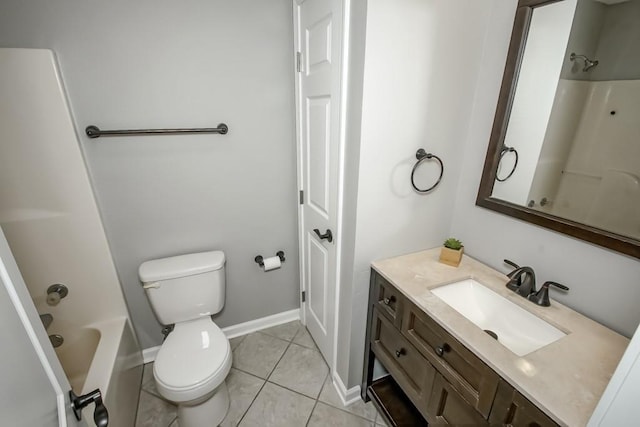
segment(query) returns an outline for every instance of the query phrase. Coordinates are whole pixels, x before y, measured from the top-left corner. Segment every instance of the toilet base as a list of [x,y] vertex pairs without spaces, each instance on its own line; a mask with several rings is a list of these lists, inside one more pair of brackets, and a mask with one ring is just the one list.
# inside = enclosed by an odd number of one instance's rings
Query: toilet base
[[200,399],[194,402],[188,402],[185,404],[179,404],[177,413],[180,427],[190,427],[217,426],[223,421],[228,411],[230,402],[228,391],[225,380],[218,388],[214,390],[213,395],[207,399]]

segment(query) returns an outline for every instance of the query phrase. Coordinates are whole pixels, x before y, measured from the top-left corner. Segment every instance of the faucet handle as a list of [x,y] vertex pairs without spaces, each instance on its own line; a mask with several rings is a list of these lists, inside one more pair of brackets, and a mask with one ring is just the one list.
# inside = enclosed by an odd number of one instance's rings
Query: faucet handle
[[545,306],[546,307],[550,306],[550,301],[548,293],[549,289],[549,286],[554,286],[558,288],[567,291],[570,289],[568,287],[559,283],[551,281],[546,281],[542,286],[539,291],[528,296],[529,300],[541,306]]
[[566,286],[556,282],[552,281],[548,281],[544,283],[543,286],[548,285],[554,286],[565,291],[569,291],[570,288]]
[[514,268],[514,270],[506,275],[510,278],[512,278],[514,273],[521,267],[515,263],[514,262],[507,259],[502,260],[507,264]]

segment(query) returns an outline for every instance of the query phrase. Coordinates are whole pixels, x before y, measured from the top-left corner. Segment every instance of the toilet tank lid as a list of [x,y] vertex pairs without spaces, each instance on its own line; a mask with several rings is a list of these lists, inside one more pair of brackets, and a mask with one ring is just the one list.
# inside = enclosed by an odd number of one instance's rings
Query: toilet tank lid
[[138,271],[140,280],[144,283],[165,280],[194,275],[221,269],[224,265],[225,261],[225,254],[221,251],[210,251],[183,255],[147,261],[141,264]]

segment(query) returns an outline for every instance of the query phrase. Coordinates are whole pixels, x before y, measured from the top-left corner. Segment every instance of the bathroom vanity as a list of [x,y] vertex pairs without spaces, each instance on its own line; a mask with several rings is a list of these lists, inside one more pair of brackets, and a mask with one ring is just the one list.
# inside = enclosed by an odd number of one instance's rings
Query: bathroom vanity
[[[505,287],[508,277],[465,255],[460,267],[454,268],[438,262],[439,248],[398,257],[374,262],[372,267],[362,393],[365,400],[371,399],[391,425],[415,425],[438,424],[470,425],[581,426],[586,424],[628,344],[628,339],[555,301],[548,307],[538,306]],[[497,340],[431,291],[467,279],[473,279],[507,304],[560,332],[549,344],[539,343],[538,348],[514,352],[501,343],[500,332]],[[512,322],[503,330],[529,340],[526,323]],[[389,375],[373,380],[375,359],[385,368]],[[510,318],[500,311],[495,321],[509,323]]]

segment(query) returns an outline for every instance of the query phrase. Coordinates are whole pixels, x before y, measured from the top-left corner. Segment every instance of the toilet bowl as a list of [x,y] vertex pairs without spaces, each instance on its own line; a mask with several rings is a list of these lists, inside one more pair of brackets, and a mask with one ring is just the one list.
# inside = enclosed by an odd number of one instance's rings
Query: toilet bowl
[[178,405],[178,419],[181,427],[215,426],[223,422],[229,407],[229,397],[225,379],[231,369],[232,357],[230,343],[222,331],[211,319],[211,315],[220,311],[223,307],[225,279],[224,274],[225,253],[214,251],[148,261],[140,265],[139,276],[154,312],[163,325],[174,324],[174,328],[166,338],[157,354],[154,365],[153,374],[159,394]]

